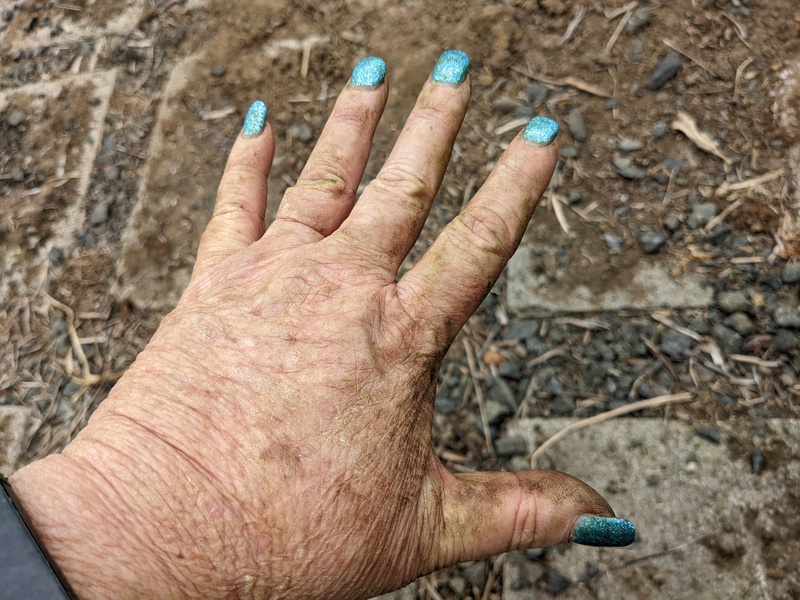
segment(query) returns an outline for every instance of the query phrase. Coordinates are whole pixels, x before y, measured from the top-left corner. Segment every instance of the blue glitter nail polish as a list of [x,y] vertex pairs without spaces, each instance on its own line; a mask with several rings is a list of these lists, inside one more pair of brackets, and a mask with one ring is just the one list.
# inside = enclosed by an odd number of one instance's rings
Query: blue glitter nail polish
[[433,73],[433,81],[437,83],[451,84],[457,85],[464,81],[470,66],[470,59],[464,52],[456,50],[447,50],[441,54],[435,66]]
[[548,145],[556,136],[559,130],[559,125],[553,120],[545,117],[537,116],[530,121],[523,132],[522,137],[527,141],[542,145]]
[[243,129],[243,135],[246,137],[255,137],[261,134],[265,126],[268,112],[267,105],[263,102],[257,99],[250,107],[245,118]]
[[358,63],[354,69],[350,81],[351,85],[359,87],[375,87],[381,84],[385,77],[386,69],[386,65],[384,61],[377,57],[367,57]]
[[579,517],[572,532],[572,541],[577,544],[590,546],[611,547],[618,547],[630,545],[635,540],[635,527],[631,522],[623,519],[593,515]]

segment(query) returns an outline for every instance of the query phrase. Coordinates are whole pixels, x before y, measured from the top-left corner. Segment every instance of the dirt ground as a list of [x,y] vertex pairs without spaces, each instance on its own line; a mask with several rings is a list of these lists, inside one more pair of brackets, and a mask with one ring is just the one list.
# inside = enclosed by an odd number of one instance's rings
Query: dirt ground
[[[645,414],[701,422],[738,419],[746,429],[764,418],[799,416],[797,326],[776,323],[776,306],[798,305],[798,284],[780,280],[786,262],[800,259],[795,199],[786,153],[800,141],[800,91],[786,107],[787,70],[800,62],[800,7],[795,0],[656,0],[627,4],[622,0],[508,0],[495,2],[388,0],[126,0],[121,2],[5,0],[0,28],[0,341],[0,403],[33,405],[41,417],[25,458],[29,461],[58,450],[71,440],[148,340],[187,282],[199,236],[208,219],[227,153],[252,99],[265,99],[279,143],[270,180],[270,215],[301,169],[355,63],[369,54],[388,62],[389,99],[363,183],[376,176],[440,51],[456,47],[470,54],[473,97],[448,173],[425,228],[407,263],[411,265],[479,187],[507,144],[534,113],[551,117],[562,123],[560,162],[556,185],[533,219],[548,226],[545,243],[581,239],[581,252],[569,267],[585,273],[588,285],[600,288],[642,257],[641,231],[665,233],[664,253],[676,273],[698,272],[716,292],[746,291],[749,305],[740,311],[753,325],[729,354],[749,356],[748,362],[706,360],[697,347],[680,357],[663,356],[663,335],[670,329],[645,311],[577,315],[567,322],[552,312],[511,313],[503,302],[503,279],[448,354],[441,376],[441,398],[457,401],[436,415],[434,438],[437,450],[457,470],[514,467],[491,452],[474,387],[494,397],[512,393],[514,410],[491,423],[491,437],[500,437],[504,417],[553,414],[544,390],[561,369],[575,369],[573,380],[564,383],[575,399],[560,415],[590,416],[631,400],[684,391],[695,393],[695,402]],[[500,597],[500,576],[468,577],[456,568],[429,576],[419,597]],[[730,312],[716,303],[710,308],[673,312],[663,317],[689,329],[720,324]],[[721,217],[714,227],[690,226],[690,215],[705,202]],[[653,73],[670,53],[681,63],[678,71],[661,85],[652,84]],[[700,133],[693,139],[671,127],[682,112],[692,116]],[[536,362],[535,338],[563,352],[547,365]],[[32,94],[27,87],[86,76],[80,82]],[[513,337],[511,327],[537,319],[535,337]],[[598,356],[611,346],[611,375],[595,371]],[[92,81],[97,72],[114,82],[108,93]],[[607,267],[595,269],[592,256],[614,254]],[[542,263],[560,269],[558,252]],[[701,149],[703,139],[715,145],[712,152]],[[563,211],[573,232],[563,232]]]

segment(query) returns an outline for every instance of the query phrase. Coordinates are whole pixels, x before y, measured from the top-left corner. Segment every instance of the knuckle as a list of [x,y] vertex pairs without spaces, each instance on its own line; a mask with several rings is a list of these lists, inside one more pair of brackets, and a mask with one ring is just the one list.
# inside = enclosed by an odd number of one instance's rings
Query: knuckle
[[476,249],[480,252],[495,255],[505,260],[509,260],[514,251],[511,232],[508,225],[499,213],[492,209],[485,207],[474,207],[460,214],[453,222],[454,229],[452,233],[456,243],[460,246],[465,246],[467,250],[471,248]]
[[371,188],[381,194],[401,201],[416,209],[427,209],[427,204],[435,193],[432,185],[421,176],[413,166],[398,162],[394,162],[384,167],[370,185]]
[[332,199],[352,200],[355,195],[355,190],[352,185],[348,184],[345,167],[342,160],[336,157],[317,157],[308,171],[303,173],[293,188],[289,189],[300,190],[317,191]]

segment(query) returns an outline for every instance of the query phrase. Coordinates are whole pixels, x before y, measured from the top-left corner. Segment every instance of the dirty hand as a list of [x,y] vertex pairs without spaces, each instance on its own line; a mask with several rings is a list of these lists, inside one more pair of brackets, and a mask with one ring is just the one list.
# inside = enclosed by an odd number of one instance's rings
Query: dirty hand
[[264,233],[266,183],[276,143],[262,104],[253,106],[223,175],[214,214],[202,240],[192,281],[179,303],[76,440],[61,455],[49,457],[19,472],[12,481],[44,542],[81,598],[198,597],[363,598],[396,588],[438,567],[517,549],[569,541],[619,546],[633,540],[630,523],[611,518],[612,509],[594,490],[565,474],[549,472],[450,474],[431,447],[431,428],[438,369],[449,344],[488,292],[518,244],[537,201],[547,185],[556,163],[555,122],[539,118],[512,142],[481,190],[445,229],[417,265],[397,281],[398,268],[419,233],[440,184],[471,94],[465,54],[444,54],[421,94],[389,159],[355,205],[353,200],[368,158],[372,137],[388,96],[380,60],[362,63],[342,93],[297,185],[286,192],[275,220]]

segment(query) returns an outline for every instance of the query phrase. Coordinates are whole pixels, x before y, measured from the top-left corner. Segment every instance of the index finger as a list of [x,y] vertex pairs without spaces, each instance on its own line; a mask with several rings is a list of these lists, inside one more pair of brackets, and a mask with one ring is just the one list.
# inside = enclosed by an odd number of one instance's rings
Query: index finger
[[518,246],[540,197],[547,187],[557,162],[558,147],[552,142],[558,131],[558,123],[548,118],[536,117],[510,145],[483,186],[463,211],[448,224],[419,262],[397,283],[397,296],[409,313],[423,319],[448,340],[452,339],[486,296]]

